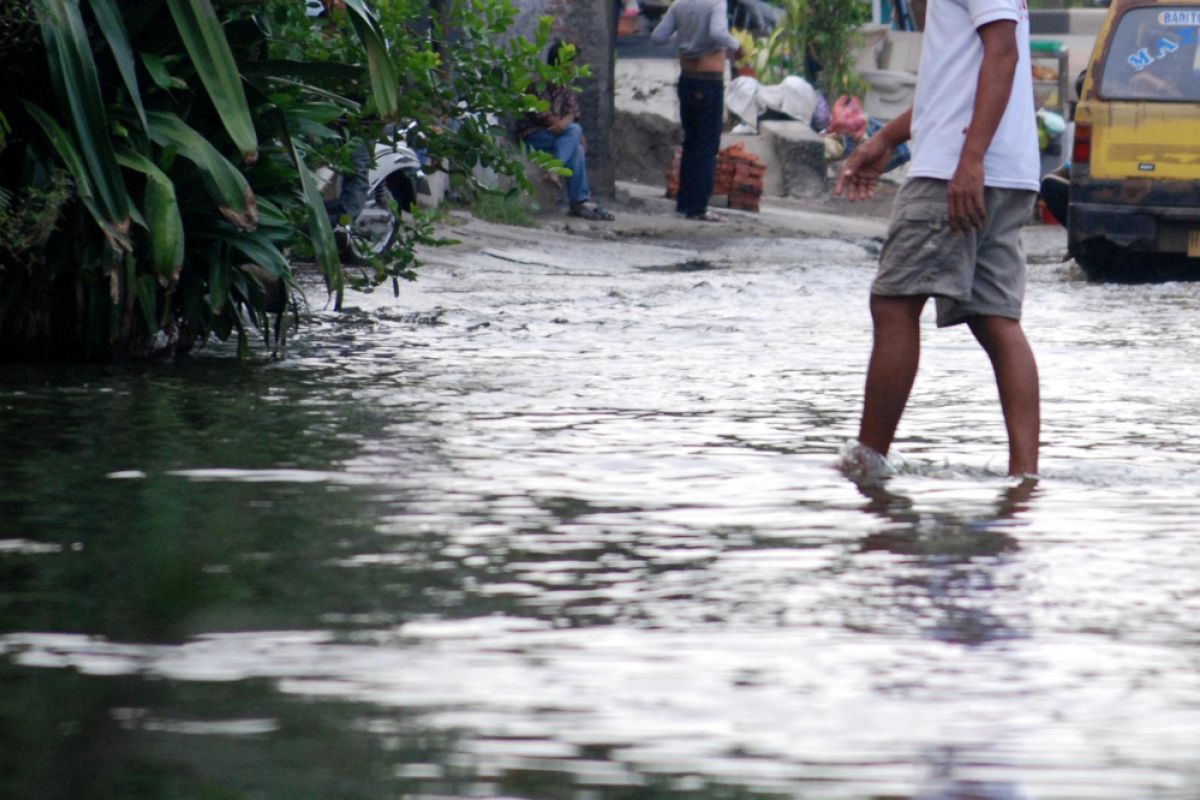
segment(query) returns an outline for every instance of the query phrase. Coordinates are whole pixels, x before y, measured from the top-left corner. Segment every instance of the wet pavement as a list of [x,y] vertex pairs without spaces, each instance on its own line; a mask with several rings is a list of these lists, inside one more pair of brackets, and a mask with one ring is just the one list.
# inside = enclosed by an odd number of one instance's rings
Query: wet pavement
[[870,333],[865,299],[879,242],[869,236],[787,238],[783,228],[696,234],[685,228],[527,231],[453,218],[461,245],[431,254],[418,282],[357,299],[340,315],[314,304],[284,361],[231,366],[223,347],[177,367],[8,369],[0,380],[0,511],[0,797],[552,798],[1196,798],[1200,791],[1195,745],[1200,728],[1200,543],[1194,533],[1200,505],[1197,284],[1090,285],[1061,256],[1059,233],[1033,228],[1026,325],[1043,373],[1043,481],[1030,491],[1005,479],[1006,440],[987,360],[964,330],[926,331],[922,367],[898,440],[898,474],[883,491],[859,492],[833,465],[856,428]]

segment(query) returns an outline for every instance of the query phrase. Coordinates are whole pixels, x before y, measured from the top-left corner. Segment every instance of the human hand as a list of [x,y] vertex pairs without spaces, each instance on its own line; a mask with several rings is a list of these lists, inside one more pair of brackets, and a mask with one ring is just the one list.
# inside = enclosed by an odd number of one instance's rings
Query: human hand
[[550,130],[557,135],[564,133],[575,121],[575,115],[568,113],[560,117],[550,116],[551,121]]
[[955,174],[949,183],[948,202],[949,225],[957,231],[966,234],[974,230],[981,230],[986,222],[987,214],[984,193],[984,182],[985,174],[982,159],[961,159]]
[[835,189],[836,196],[845,196],[851,201],[867,200],[874,195],[882,174],[891,160],[894,147],[887,143],[883,137],[877,135],[866,140],[855,149],[839,173]]

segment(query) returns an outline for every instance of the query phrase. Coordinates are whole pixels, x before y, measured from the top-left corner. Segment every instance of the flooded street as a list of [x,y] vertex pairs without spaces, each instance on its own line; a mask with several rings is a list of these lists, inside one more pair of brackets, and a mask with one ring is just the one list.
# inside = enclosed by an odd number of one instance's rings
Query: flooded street
[[833,468],[839,451],[856,432],[871,331],[866,299],[878,245],[866,240],[734,239],[706,244],[608,240],[490,228],[491,245],[433,253],[418,282],[358,299],[341,315],[314,306],[281,362],[235,365],[222,347],[180,365],[130,368],[5,368],[0,385],[0,798],[522,798],[533,800],[754,797],[953,800],[1200,798],[1200,448],[1200,283],[1093,285],[1050,257],[1032,263],[1025,324],[1043,372],[1043,482],[1027,493],[1005,480],[1007,446],[989,363],[965,329],[936,332],[928,309],[921,372],[897,441],[901,470],[884,491],[864,495]]

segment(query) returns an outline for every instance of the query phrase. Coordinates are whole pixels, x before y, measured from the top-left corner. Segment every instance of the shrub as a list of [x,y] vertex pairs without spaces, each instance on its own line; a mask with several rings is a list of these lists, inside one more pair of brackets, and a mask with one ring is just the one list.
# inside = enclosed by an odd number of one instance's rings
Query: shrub
[[803,76],[833,99],[844,94],[861,94],[863,87],[861,80],[854,72],[854,50],[859,27],[870,18],[870,4],[864,0],[780,0],[777,4],[784,10],[784,17],[776,26],[768,40],[766,53],[767,80],[777,82],[789,75]]
[[549,26],[532,42],[500,36],[515,14],[509,0],[441,0],[442,19],[428,20],[427,0],[348,0],[329,26],[314,26],[296,0],[0,0],[0,235],[14,234],[0,263],[0,358],[109,360],[187,351],[209,339],[236,336],[244,354],[253,328],[268,336],[281,302],[263,283],[295,291],[287,253],[312,253],[333,292],[413,275],[416,245],[435,240],[428,219],[411,220],[398,244],[367,271],[347,277],[339,260],[312,170],[316,163],[340,163],[354,137],[377,138],[385,122],[413,121],[418,139],[440,163],[463,169],[479,161],[509,175],[518,172],[494,133],[496,120],[537,107],[526,88],[548,68],[537,59]]

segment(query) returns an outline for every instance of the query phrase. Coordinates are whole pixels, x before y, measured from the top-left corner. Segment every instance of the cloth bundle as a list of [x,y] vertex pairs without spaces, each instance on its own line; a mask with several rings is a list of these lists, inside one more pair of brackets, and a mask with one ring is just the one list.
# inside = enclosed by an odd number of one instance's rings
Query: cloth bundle
[[818,109],[824,102],[819,92],[804,79],[794,76],[788,76],[781,83],[773,85],[763,85],[755,77],[741,76],[728,84],[725,94],[725,103],[728,110],[753,129],[757,130],[759,117],[772,111],[813,126]]

